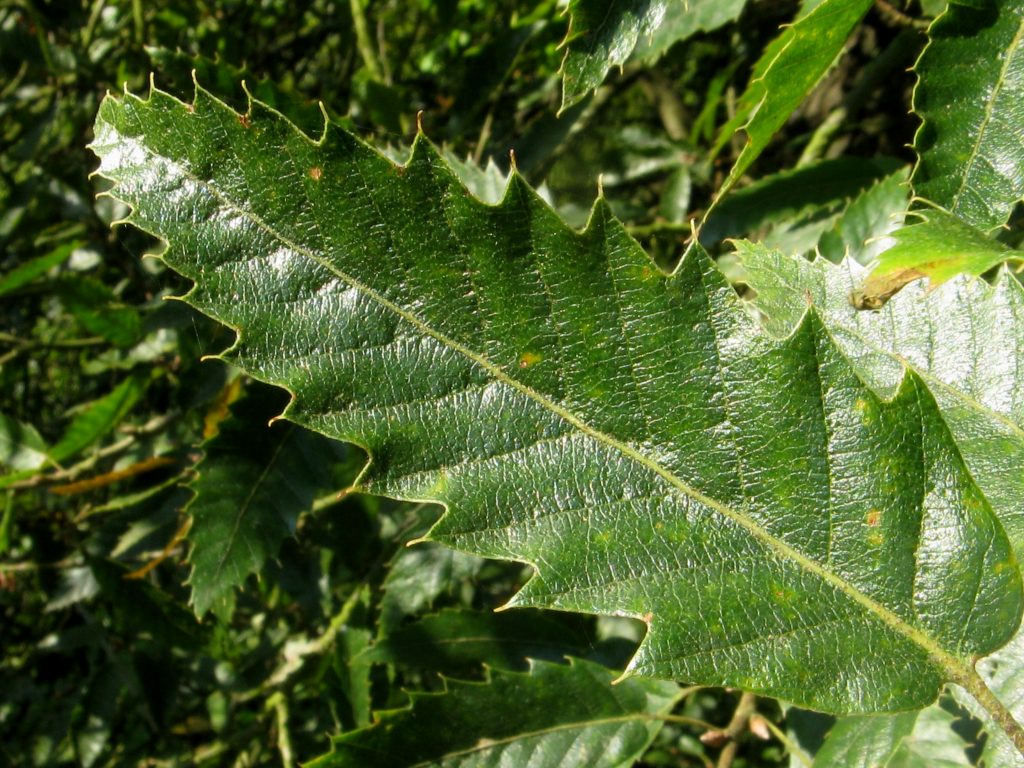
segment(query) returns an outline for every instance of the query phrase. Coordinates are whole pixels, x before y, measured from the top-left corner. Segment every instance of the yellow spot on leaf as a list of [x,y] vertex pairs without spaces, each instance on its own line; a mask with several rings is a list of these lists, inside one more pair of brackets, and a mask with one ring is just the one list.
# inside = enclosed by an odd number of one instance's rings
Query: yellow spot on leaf
[[523,353],[519,359],[519,367],[524,369],[529,367],[542,360],[542,356],[534,352],[529,351],[524,353]]
[[315,181],[319,181],[322,177],[322,168],[315,166],[308,171],[308,175]]

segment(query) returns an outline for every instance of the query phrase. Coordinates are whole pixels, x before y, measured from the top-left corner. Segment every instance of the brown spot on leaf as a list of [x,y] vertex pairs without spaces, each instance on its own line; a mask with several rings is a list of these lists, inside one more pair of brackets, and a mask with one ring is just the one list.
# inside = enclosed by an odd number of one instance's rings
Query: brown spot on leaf
[[251,127],[251,121],[249,115],[245,114],[236,116],[238,117],[238,121],[242,126],[242,127],[247,129]]
[[313,181],[319,181],[322,177],[323,173],[321,167],[315,166],[309,169],[308,174]]
[[871,509],[867,514],[865,519],[868,526],[875,527],[879,525],[881,518],[881,512],[876,509]]

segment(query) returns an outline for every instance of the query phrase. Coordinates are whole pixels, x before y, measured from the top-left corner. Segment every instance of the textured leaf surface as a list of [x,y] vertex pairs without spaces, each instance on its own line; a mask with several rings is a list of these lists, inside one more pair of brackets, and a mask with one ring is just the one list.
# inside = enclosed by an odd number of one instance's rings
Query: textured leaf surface
[[740,98],[736,116],[723,128],[716,148],[721,148],[738,129],[746,132],[747,142],[719,192],[720,198],[739,180],[810,91],[828,70],[842,50],[849,35],[871,5],[871,0],[825,0],[810,12],[787,27],[768,46],[754,67],[748,87]]
[[992,232],[1005,224],[1014,205],[1024,196],[1024,5],[1017,0],[993,0],[971,7],[965,3],[951,3],[929,30],[930,41],[915,68],[920,80],[914,94],[914,111],[924,120],[914,142],[920,160],[912,178],[916,194],[942,206],[983,231]]
[[683,12],[684,4],[681,0],[571,0],[568,9],[570,20],[561,72],[563,79],[562,110],[580,101],[592,90],[599,86],[610,69],[624,64],[642,38],[649,38],[662,23],[668,13],[677,14]]
[[967,744],[952,728],[955,717],[936,704],[923,710],[886,716],[859,716],[840,718],[829,733],[822,747],[815,756],[814,765],[820,768],[963,768],[970,765],[966,752]]
[[199,477],[190,485],[196,495],[188,508],[193,520],[189,535],[192,546],[190,554],[192,605],[200,616],[242,584],[250,573],[258,573],[268,558],[275,556],[285,538],[293,534],[299,515],[310,510],[315,497],[332,489],[332,469],[344,458],[344,446],[293,424],[279,422],[267,427],[267,421],[283,408],[283,399],[258,390],[235,405],[231,417],[220,425],[219,433],[204,445],[205,456],[198,467]]
[[923,221],[895,230],[887,239],[890,246],[879,254],[876,265],[855,298],[855,303],[875,309],[905,285],[918,279],[927,278],[932,289],[959,274],[978,276],[1007,260],[1022,260],[1024,253],[1012,249],[969,226],[955,216],[939,209],[915,212]]
[[1019,556],[1024,553],[1024,433],[1024,374],[1019,365],[1019,351],[1024,348],[1024,291],[1016,280],[1006,274],[992,286],[974,278],[960,277],[929,293],[921,283],[908,287],[877,312],[856,311],[850,303],[851,293],[861,285],[868,271],[850,259],[837,266],[820,259],[812,263],[748,243],[737,243],[747,282],[758,294],[754,302],[765,325],[776,335],[784,336],[795,328],[811,303],[822,316],[834,339],[866,383],[885,398],[899,388],[906,366],[920,375],[934,393],[944,419],[975,478],[1004,525]]
[[430,536],[460,550],[530,563],[538,571],[512,604],[643,618],[650,628],[630,667],[631,672],[754,689],[824,709],[867,711],[915,707],[933,700],[944,679],[971,678],[967,659],[993,651],[1008,639],[1020,617],[1020,576],[1004,531],[966,469],[930,394],[913,372],[886,403],[861,383],[814,313],[782,342],[763,332],[701,249],[695,250],[672,276],[662,274],[600,201],[585,232],[573,232],[515,175],[501,206],[488,207],[468,194],[430,143],[420,137],[406,166],[397,166],[333,125],[318,144],[257,103],[241,117],[199,89],[193,106],[161,94],[104,100],[95,131],[102,172],[134,210],[131,222],[166,239],[165,261],[197,283],[188,301],[241,333],[229,357],[244,369],[295,393],[287,417],[320,431],[365,446],[374,458],[362,481],[375,493],[443,503],[447,511]]
[[669,712],[679,694],[678,686],[665,682],[630,680],[611,686],[612,674],[599,665],[577,660],[568,666],[535,661],[529,674],[494,671],[486,683],[449,682],[444,694],[411,694],[411,708],[381,713],[380,722],[370,728],[336,737],[332,752],[311,763],[311,768],[361,768],[369,764],[383,768],[408,768],[412,766],[442,766],[446,768],[502,766],[617,768],[632,765],[655,736],[662,723],[651,716]]

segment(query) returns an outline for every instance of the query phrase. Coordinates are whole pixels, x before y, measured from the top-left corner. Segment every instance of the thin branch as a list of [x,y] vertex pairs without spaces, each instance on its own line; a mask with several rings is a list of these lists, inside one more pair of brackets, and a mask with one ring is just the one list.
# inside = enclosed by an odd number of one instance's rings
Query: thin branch
[[756,711],[756,695],[745,691],[740,698],[732,718],[723,733],[728,739],[718,759],[717,768],[731,768],[739,747],[739,738],[746,731],[751,715]]

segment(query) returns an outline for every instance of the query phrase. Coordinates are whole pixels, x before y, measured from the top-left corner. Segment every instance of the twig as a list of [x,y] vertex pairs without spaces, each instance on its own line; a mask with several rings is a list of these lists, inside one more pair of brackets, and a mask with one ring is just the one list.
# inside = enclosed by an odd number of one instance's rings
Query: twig
[[882,20],[888,25],[894,27],[907,27],[919,29],[926,29],[929,25],[928,20],[914,18],[896,7],[887,0],[874,0],[874,4]]
[[772,734],[780,741],[790,754],[796,758],[801,764],[807,768],[813,768],[812,761],[794,741],[781,729],[767,718],[764,718],[763,721]]
[[295,763],[288,725],[289,714],[287,700],[284,694],[279,691],[267,698],[266,707],[273,710],[276,716],[277,734],[277,745],[283,768],[293,768]]
[[24,490],[46,485],[71,482],[92,469],[102,460],[122,452],[135,444],[140,436],[152,434],[161,430],[176,416],[170,413],[155,417],[124,438],[96,451],[89,457],[67,469],[62,469],[50,474],[40,474],[26,480],[10,484],[8,487],[15,490]]
[[384,75],[375,51],[363,5],[363,0],[350,0],[350,7],[358,50],[365,66],[373,79],[378,82],[384,82]]
[[756,695],[745,691],[740,698],[733,716],[723,732],[724,736],[728,739],[719,756],[716,768],[731,768],[739,747],[739,738],[746,729],[750,718],[756,708]]

